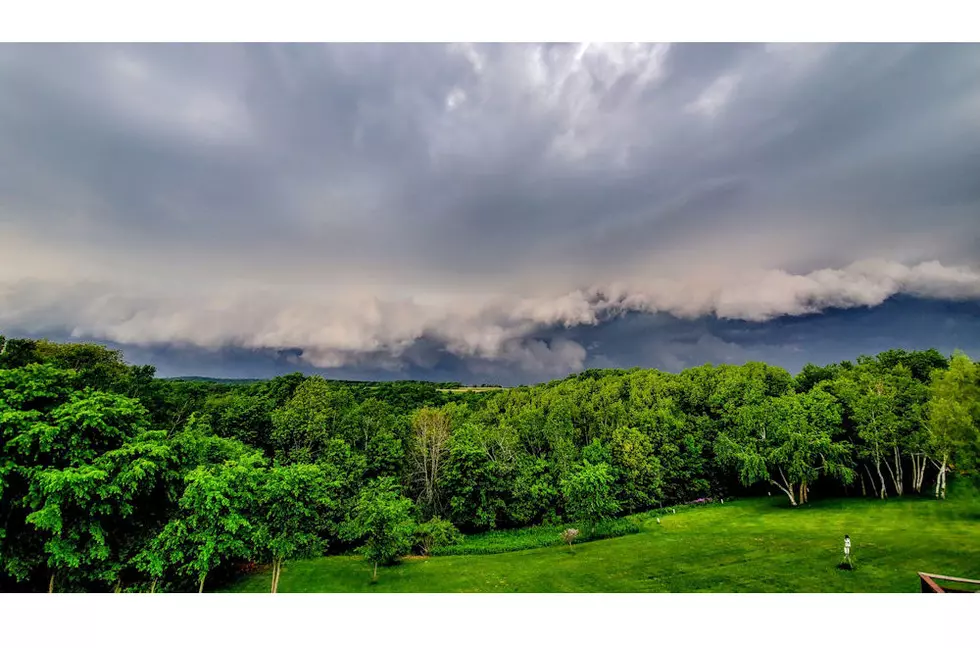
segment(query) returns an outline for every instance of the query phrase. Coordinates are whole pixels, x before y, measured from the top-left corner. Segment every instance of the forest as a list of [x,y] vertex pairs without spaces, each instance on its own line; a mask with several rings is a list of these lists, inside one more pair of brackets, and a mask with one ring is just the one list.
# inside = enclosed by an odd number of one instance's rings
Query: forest
[[652,369],[590,370],[545,384],[468,392],[456,383],[334,381],[298,373],[255,381],[156,378],[154,367],[127,365],[119,351],[88,343],[0,338],[0,592],[198,592],[229,582],[258,565],[269,566],[272,593],[284,563],[302,558],[357,551],[374,571],[411,554],[425,555],[460,542],[465,534],[542,525],[571,525],[597,537],[623,515],[713,498],[777,494],[791,507],[805,506],[811,497],[945,497],[948,479],[974,480],[980,468],[980,365],[962,353],[893,350],[821,367],[807,364],[797,375],[762,363],[693,367],[675,374]]

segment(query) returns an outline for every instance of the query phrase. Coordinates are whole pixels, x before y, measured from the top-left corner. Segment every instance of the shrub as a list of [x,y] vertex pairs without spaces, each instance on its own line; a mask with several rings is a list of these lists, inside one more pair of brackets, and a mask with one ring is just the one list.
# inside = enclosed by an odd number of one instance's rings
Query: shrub
[[417,526],[414,537],[414,545],[417,552],[421,555],[431,555],[432,551],[458,544],[463,540],[463,536],[451,522],[438,517],[434,517],[428,521]]

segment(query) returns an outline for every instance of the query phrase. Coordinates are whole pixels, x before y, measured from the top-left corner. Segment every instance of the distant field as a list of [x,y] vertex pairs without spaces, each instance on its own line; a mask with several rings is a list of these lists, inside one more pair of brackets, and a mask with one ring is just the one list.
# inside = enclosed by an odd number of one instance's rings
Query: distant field
[[467,392],[482,392],[495,391],[503,389],[502,387],[463,387],[459,388],[441,389],[437,391],[454,393]]
[[[408,559],[398,566],[381,569],[378,582],[372,585],[369,566],[358,557],[341,556],[286,563],[278,590],[290,592],[918,592],[917,571],[980,579],[980,498],[963,493],[943,502],[924,498],[897,498],[886,501],[847,499],[818,501],[793,510],[779,497],[752,499],[678,510],[677,514],[663,516],[659,526],[653,516],[638,516],[640,533],[581,544],[571,552],[559,546],[490,555],[471,555]],[[259,572],[236,583],[228,592],[268,592],[269,574]],[[855,571],[846,572],[837,569],[845,532],[852,537]]]

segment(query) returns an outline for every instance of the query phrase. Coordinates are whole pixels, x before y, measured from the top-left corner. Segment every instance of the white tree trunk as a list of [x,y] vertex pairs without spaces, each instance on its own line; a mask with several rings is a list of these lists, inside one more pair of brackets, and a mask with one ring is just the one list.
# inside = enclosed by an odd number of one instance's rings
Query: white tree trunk
[[771,480],[771,484],[775,485],[787,495],[792,506],[797,506],[797,503],[793,493],[793,484],[788,484],[787,488],[775,480]]
[[869,477],[869,481],[872,487],[873,492],[876,498],[878,497],[878,491],[877,486],[873,477],[867,464],[864,464],[865,469]]
[[886,484],[883,475],[881,471],[881,463],[880,459],[876,457],[875,461],[875,465],[877,473],[878,474],[881,486],[880,495],[881,499],[887,499]]
[[889,468],[895,488],[897,496],[902,496],[904,492],[904,476],[902,470],[901,454],[898,447],[896,445],[893,449],[894,473]]

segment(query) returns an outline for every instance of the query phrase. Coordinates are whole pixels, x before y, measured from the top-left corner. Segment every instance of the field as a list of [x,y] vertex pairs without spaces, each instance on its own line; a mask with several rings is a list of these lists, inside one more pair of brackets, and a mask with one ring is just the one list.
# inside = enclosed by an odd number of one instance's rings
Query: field
[[[370,568],[359,556],[338,556],[286,563],[280,580],[279,592],[875,592],[918,592],[917,571],[980,579],[980,500],[975,492],[952,492],[949,501],[905,497],[881,501],[850,499],[815,501],[798,509],[790,508],[783,497],[749,499],[678,510],[661,518],[660,525],[652,515],[636,516],[641,532],[577,545],[573,551],[557,546],[489,555],[469,555],[407,559],[397,566],[380,569],[378,583],[371,583]],[[235,583],[228,592],[268,592],[269,574],[260,571]],[[838,571],[844,533],[852,536],[855,571]]]

